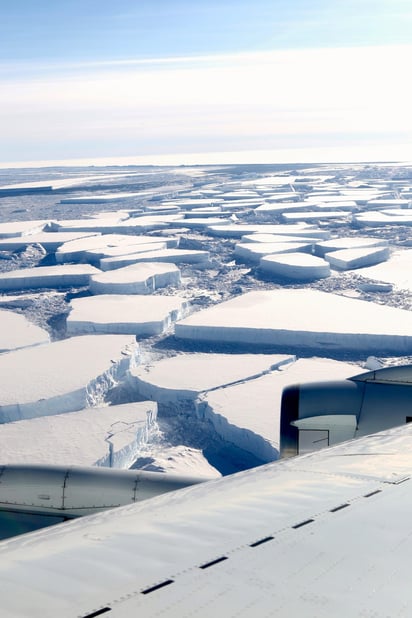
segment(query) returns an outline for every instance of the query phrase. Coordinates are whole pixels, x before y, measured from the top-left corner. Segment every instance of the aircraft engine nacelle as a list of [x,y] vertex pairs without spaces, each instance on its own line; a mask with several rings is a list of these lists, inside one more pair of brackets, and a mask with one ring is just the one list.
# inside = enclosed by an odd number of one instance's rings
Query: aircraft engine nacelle
[[346,440],[370,434],[399,425],[412,420],[412,365],[390,367],[368,372],[342,381],[326,381],[292,385],[284,389],[282,396],[280,430],[280,454],[282,458],[313,451]]

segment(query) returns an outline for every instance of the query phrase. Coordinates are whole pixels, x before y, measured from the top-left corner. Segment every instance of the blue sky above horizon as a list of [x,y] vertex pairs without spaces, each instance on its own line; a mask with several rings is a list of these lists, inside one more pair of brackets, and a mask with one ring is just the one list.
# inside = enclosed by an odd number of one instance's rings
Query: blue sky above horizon
[[407,149],[412,133],[407,106],[410,90],[408,68],[412,47],[412,7],[409,0],[247,0],[115,0],[2,0],[0,7],[0,100],[0,162],[30,160],[237,151],[343,148],[400,144]]

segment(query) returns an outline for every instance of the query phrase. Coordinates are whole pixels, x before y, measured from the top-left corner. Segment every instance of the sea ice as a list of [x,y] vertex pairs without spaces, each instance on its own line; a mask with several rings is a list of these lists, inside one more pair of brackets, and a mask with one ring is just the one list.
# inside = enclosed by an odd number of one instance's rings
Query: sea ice
[[181,298],[174,296],[149,296],[109,294],[73,299],[71,303],[72,310],[67,319],[67,330],[68,334],[102,333],[131,334],[141,336],[148,336],[157,335],[168,329],[173,322],[187,315],[189,304]]
[[374,248],[344,249],[324,254],[324,259],[329,262],[332,267],[343,270],[354,269],[370,266],[385,261],[389,258],[389,247],[378,247]]
[[37,233],[43,231],[46,226],[49,222],[46,220],[38,220],[34,221],[23,221],[0,223],[0,238],[19,237]]
[[47,253],[55,252],[58,247],[67,242],[93,236],[89,233],[49,232],[46,231],[28,235],[0,240],[0,251],[14,251],[23,249],[32,244],[41,244]]
[[101,466],[126,469],[130,467],[146,444],[150,433],[154,426],[157,414],[157,405],[152,402],[138,402],[112,406],[89,408],[80,411],[61,414],[56,416],[40,417],[0,425],[0,438],[2,445],[2,465],[15,464],[32,464],[96,466]]
[[198,417],[210,421],[221,438],[251,453],[261,461],[268,462],[279,458],[279,441],[282,389],[296,383],[330,380],[342,380],[362,372],[359,366],[322,358],[311,359],[301,359],[274,368],[274,370],[264,375],[223,388],[215,389],[200,395],[196,403]]
[[2,386],[0,394],[0,419],[1,423],[80,410],[89,406],[101,404],[105,395],[128,371],[131,361],[135,362],[137,347],[135,339],[129,336],[111,335],[90,336],[76,337],[44,345],[14,351],[0,356],[0,374],[2,378]]
[[173,264],[155,263],[139,263],[91,276],[89,289],[94,294],[149,294],[157,289],[171,285],[176,286],[180,284],[181,277],[179,268]]
[[0,309],[0,353],[21,348],[47,343],[49,342],[49,336],[47,332],[41,328],[29,322],[23,315],[8,310]]
[[330,266],[328,262],[321,258],[306,254],[297,252],[284,252],[279,254],[266,255],[260,259],[260,269],[265,272],[284,278],[295,280],[311,280],[328,277],[330,274]]
[[387,262],[374,266],[363,268],[359,273],[364,277],[375,280],[393,284],[399,288],[412,291],[412,249],[406,249],[393,253]]
[[208,263],[209,251],[197,250],[167,249],[155,251],[148,251],[110,258],[105,258],[99,261],[101,270],[106,271],[115,269],[140,262],[147,262],[182,263],[199,264],[204,265]]
[[393,351],[402,354],[412,354],[412,315],[409,311],[309,289],[285,289],[279,290],[250,292],[193,314],[175,325],[175,337],[194,341],[227,342],[242,344],[284,346],[293,346],[298,348],[315,349],[323,348],[333,351],[347,349],[354,350],[367,354],[386,351]]
[[313,225],[302,223],[297,223],[288,225],[258,224],[227,224],[215,226],[210,226],[207,228],[210,233],[215,236],[231,238],[240,238],[245,235],[258,233],[294,236],[303,237],[308,237],[322,239],[326,239],[330,237],[330,231],[318,229]]
[[389,242],[385,239],[376,238],[370,237],[355,236],[351,237],[342,237],[319,242],[319,240],[315,245],[315,254],[322,257],[327,253],[334,251],[349,249],[369,248],[380,247],[380,246],[387,247]]
[[259,376],[294,360],[294,356],[282,354],[271,355],[259,354],[182,354],[153,363],[148,366],[142,365],[131,368],[130,375],[131,385],[137,392],[140,397],[170,405],[183,404],[188,401],[192,401],[202,392],[208,391],[223,387]]
[[84,261],[85,255],[86,252],[97,248],[117,247],[131,244],[130,236],[122,234],[109,234],[105,235],[101,234],[96,234],[83,239],[76,240],[65,243],[60,247],[58,249],[56,253],[56,261],[59,263],[80,261]]
[[88,285],[92,275],[100,272],[94,267],[87,264],[74,264],[70,265],[60,265],[29,268],[6,272],[0,274],[0,289],[7,290],[45,288],[57,288]]
[[270,254],[300,252],[311,253],[313,245],[313,243],[299,242],[301,243],[271,243],[252,242],[248,243],[238,243],[235,245],[234,254],[237,258],[247,261],[258,263],[261,258]]

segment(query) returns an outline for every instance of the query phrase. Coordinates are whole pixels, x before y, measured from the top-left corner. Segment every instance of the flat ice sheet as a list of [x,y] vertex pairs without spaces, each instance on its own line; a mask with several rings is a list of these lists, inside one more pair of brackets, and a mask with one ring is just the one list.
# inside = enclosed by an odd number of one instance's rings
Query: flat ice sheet
[[88,285],[92,275],[101,272],[96,268],[87,264],[75,264],[71,265],[61,265],[21,269],[0,274],[0,289],[5,290],[17,290],[41,288],[57,288]]
[[234,254],[238,258],[246,261],[257,262],[263,257],[271,254],[280,253],[302,252],[311,253],[313,245],[311,242],[279,243],[245,242],[235,244]]
[[27,247],[28,245],[36,243],[42,245],[47,252],[54,252],[60,245],[73,240],[90,237],[93,234],[80,232],[79,233],[71,232],[39,232],[39,233],[0,240],[0,251],[13,251]]
[[316,255],[322,256],[329,252],[348,249],[369,248],[380,246],[388,247],[388,241],[384,239],[370,237],[354,236],[352,237],[344,237],[332,239],[320,242],[318,241],[315,245],[315,251]]
[[304,223],[298,223],[289,225],[257,224],[238,224],[211,226],[207,228],[210,233],[215,236],[234,238],[240,238],[247,234],[253,234],[257,233],[270,234],[304,237],[319,238],[327,239],[330,235],[329,231],[325,230],[321,230],[312,225]]
[[393,253],[388,261],[384,263],[366,268],[362,268],[359,272],[362,276],[378,281],[382,281],[387,283],[391,283],[399,288],[412,291],[412,249],[406,249]]
[[137,355],[137,345],[135,339],[129,336],[109,335],[97,335],[73,338],[11,352],[0,356],[0,374],[2,378],[2,387],[0,393],[0,423],[79,410],[89,406],[101,404],[105,394],[129,368],[130,360]]
[[47,343],[49,342],[49,336],[47,332],[41,328],[29,322],[23,315],[11,311],[0,309],[0,352],[2,352]]
[[258,376],[294,360],[294,356],[283,354],[272,355],[258,354],[182,354],[153,363],[148,366],[142,365],[131,368],[131,375],[139,395],[164,403],[174,403],[185,400],[192,400],[200,393]]
[[284,252],[286,253],[266,255],[260,259],[260,269],[265,272],[284,278],[294,280],[310,280],[328,277],[330,274],[330,266],[328,262],[323,259],[306,253],[292,252]]
[[332,267],[345,270],[363,268],[361,267],[371,266],[387,260],[390,254],[389,247],[378,247],[372,248],[344,249],[325,254],[324,258],[329,262]]
[[189,304],[184,299],[174,296],[162,296],[158,295],[152,296],[107,294],[95,296],[73,299],[71,303],[72,310],[67,319],[67,330],[68,334],[101,333],[131,334],[141,336],[148,336],[160,334],[170,327],[173,322],[187,315]]
[[160,288],[170,285],[179,285],[181,278],[179,268],[173,264],[153,263],[137,263],[126,267],[91,276],[89,290],[94,294],[149,294]]
[[268,374],[227,387],[214,390],[201,395],[197,401],[198,416],[211,422],[220,437],[251,453],[260,460],[267,462],[278,458],[279,454],[281,400],[283,389],[291,384],[327,380],[342,380],[362,372],[362,368],[356,365],[320,358],[300,359],[280,366]]
[[2,445],[2,464],[40,464],[59,465],[104,466],[118,468],[129,468],[138,455],[141,448],[146,445],[149,433],[153,427],[157,414],[157,405],[152,402],[135,402],[121,405],[91,408],[50,417],[41,417],[0,425],[0,438]]
[[100,268],[104,271],[111,270],[140,262],[157,262],[178,263],[203,264],[207,263],[209,256],[209,252],[201,250],[166,249],[155,251],[149,251],[111,258],[105,258],[100,261]]
[[175,326],[176,337],[194,341],[231,342],[236,344],[269,345],[290,345],[299,348],[338,350],[348,349],[360,351],[365,353],[391,351],[407,354],[412,353],[412,312],[314,290],[284,289],[280,290],[251,292],[198,312],[179,322]]
[[48,220],[36,220],[34,221],[23,221],[0,223],[0,238],[18,237],[37,233],[42,231],[48,223]]

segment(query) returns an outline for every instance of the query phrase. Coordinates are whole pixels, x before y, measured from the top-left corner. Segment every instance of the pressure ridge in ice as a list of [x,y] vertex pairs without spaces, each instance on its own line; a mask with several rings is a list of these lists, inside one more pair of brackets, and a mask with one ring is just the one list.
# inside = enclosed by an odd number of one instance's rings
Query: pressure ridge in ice
[[153,402],[135,402],[121,405],[91,408],[75,412],[60,414],[56,416],[40,417],[0,425],[0,438],[2,445],[2,464],[40,464],[65,465],[102,466],[117,468],[129,468],[135,460],[142,448],[146,445],[157,416],[157,405]]

